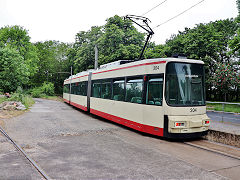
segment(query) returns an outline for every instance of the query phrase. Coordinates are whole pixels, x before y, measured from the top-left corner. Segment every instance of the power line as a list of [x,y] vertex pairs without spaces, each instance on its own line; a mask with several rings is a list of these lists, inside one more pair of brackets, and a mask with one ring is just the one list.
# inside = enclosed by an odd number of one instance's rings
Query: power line
[[173,17],[162,23],[158,25],[153,28],[154,29],[158,27],[163,25],[164,24],[165,24],[172,20],[185,13],[191,9],[198,5],[204,1],[206,0],[202,0],[200,1],[187,9]]
[[143,14],[141,15],[144,16],[145,15],[159,6],[166,2],[168,0],[164,0],[164,1],[152,8]]

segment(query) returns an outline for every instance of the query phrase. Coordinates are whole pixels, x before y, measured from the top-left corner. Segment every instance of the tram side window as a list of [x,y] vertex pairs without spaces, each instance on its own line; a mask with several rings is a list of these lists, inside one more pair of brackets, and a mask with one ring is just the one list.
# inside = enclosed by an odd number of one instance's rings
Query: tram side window
[[101,85],[101,98],[106,99],[111,99],[111,81],[105,81],[107,82],[103,82]]
[[77,88],[76,83],[72,83],[71,86],[71,94],[76,94],[76,90]]
[[70,86],[69,89],[69,93],[72,94],[73,92],[73,84],[68,85]]
[[93,81],[92,90],[92,97],[95,97],[100,98],[101,96],[101,82],[99,81]]
[[84,87],[85,89],[84,84],[85,82],[79,82],[79,95],[84,95]]
[[83,91],[82,86],[83,82],[79,82],[78,85],[78,95],[83,95],[82,92]]
[[85,80],[84,82],[80,82],[80,95],[85,96],[87,95],[87,83]]
[[74,83],[74,90],[73,94],[77,95],[78,91],[78,83]]
[[80,83],[78,82],[76,83],[75,84],[75,91],[73,92],[77,95],[80,95]]
[[146,96],[147,94],[146,101],[147,101],[146,103],[150,105],[156,105],[160,106],[162,105],[163,89],[163,77],[150,77],[148,82],[147,83],[147,92]]
[[143,85],[143,79],[130,79],[132,80],[128,80],[126,84],[126,101],[129,102],[136,103],[140,103],[141,105],[142,101],[142,97]]
[[111,99],[118,101],[124,101],[125,88],[124,86],[125,82],[124,79],[120,79],[122,80],[114,80],[113,83],[113,98]]

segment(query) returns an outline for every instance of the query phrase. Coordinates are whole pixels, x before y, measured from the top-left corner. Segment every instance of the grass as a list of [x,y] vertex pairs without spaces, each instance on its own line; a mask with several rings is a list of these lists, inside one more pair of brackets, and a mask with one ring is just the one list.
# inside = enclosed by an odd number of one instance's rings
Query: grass
[[[235,105],[225,104],[224,107],[224,112],[231,112],[240,113],[240,105]],[[222,104],[217,103],[211,104],[213,103],[207,103],[207,110],[223,111],[223,109]]]
[[4,97],[0,97],[0,104],[5,101],[6,101],[6,98]]
[[35,102],[31,96],[27,95],[26,94],[22,100],[23,105],[24,104],[27,109],[32,106]]
[[22,104],[24,104],[27,109],[32,106],[35,102],[31,96],[29,95],[21,94],[17,93],[13,93],[10,98],[2,97],[0,97],[0,104],[5,101],[15,101],[22,102]]

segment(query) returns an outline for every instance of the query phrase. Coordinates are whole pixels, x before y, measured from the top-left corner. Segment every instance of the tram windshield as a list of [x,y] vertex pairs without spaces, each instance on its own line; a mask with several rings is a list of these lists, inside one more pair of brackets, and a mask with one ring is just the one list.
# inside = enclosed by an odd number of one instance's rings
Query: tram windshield
[[198,64],[176,63],[169,63],[167,64],[166,75],[166,90],[165,94],[166,96],[166,100],[169,105],[176,106],[186,106],[201,105],[205,105],[205,101],[204,78],[204,69],[202,64]]

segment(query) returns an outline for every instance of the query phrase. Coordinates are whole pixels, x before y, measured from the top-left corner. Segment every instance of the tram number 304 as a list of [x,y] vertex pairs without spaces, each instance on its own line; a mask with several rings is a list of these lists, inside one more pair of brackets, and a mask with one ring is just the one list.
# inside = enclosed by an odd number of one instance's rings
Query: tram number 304
[[197,108],[190,108],[190,112],[197,112]]

